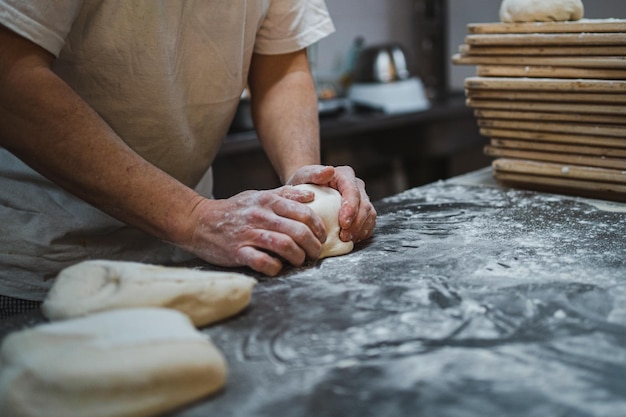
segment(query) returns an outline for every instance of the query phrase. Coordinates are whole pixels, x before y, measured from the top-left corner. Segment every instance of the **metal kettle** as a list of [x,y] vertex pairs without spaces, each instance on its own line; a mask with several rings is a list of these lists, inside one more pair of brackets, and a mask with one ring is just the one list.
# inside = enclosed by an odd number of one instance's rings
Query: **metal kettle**
[[376,45],[364,47],[359,53],[353,68],[352,81],[356,83],[387,83],[397,81],[406,80],[411,77],[407,62],[406,55],[402,47],[396,43],[387,43],[389,44]]

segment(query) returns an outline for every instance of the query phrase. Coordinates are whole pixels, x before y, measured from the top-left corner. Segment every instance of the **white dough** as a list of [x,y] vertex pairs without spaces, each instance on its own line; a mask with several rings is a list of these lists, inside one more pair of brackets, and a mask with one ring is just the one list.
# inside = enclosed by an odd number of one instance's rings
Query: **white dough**
[[502,22],[536,22],[559,21],[573,21],[580,20],[584,14],[584,7],[581,0],[503,0],[500,9],[500,18]]
[[10,417],[86,417],[137,417],[158,415],[204,397],[220,389],[225,383],[227,369],[225,360],[207,336],[197,331],[187,317],[181,313],[170,309],[141,309],[137,308],[99,313],[87,317],[40,325],[33,328],[13,333],[6,337],[0,349],[0,415]]
[[339,223],[339,212],[341,205],[341,196],[338,191],[330,187],[326,187],[309,184],[302,184],[294,187],[302,190],[314,192],[315,196],[314,202],[308,203],[309,207],[319,215],[323,221],[326,228],[327,236],[326,242],[323,244],[320,258],[335,256],[346,254],[353,250],[354,245],[352,241],[346,242],[342,241],[339,237],[340,228]]
[[166,267],[139,263],[102,260],[80,262],[61,271],[43,303],[42,310],[45,316],[53,320],[84,316],[95,312],[134,307],[165,307],[175,309],[187,314],[196,326],[203,326],[220,320],[238,313],[249,304],[256,280],[241,274],[222,272],[203,271],[186,268]]

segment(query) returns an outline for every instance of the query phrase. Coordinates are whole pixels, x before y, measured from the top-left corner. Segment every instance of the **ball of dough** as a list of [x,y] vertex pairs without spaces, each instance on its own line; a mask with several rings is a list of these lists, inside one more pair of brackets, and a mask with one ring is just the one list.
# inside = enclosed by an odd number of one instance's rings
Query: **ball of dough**
[[128,309],[95,314],[87,317],[40,325],[33,328],[13,333],[6,337],[0,349],[2,368],[0,375],[0,416],[71,417],[128,417],[155,416],[207,396],[223,386],[226,378],[226,361],[207,336],[197,331],[187,317],[178,311],[167,309]]
[[297,189],[314,192],[316,198],[307,205],[320,216],[325,226],[327,234],[326,242],[323,244],[320,258],[342,255],[351,252],[354,246],[352,241],[346,242],[342,241],[339,237],[340,228],[339,223],[339,212],[341,205],[341,196],[338,191],[330,187],[320,186],[309,184],[303,184],[295,186]]
[[500,18],[502,22],[536,22],[559,21],[573,21],[580,20],[584,14],[584,7],[581,0],[503,0],[500,9]]
[[136,307],[163,307],[175,309],[187,314],[196,326],[203,326],[223,319],[239,312],[249,304],[256,280],[239,273],[204,271],[187,268],[158,266],[139,263],[103,260],[93,260],[79,263],[61,271],[57,277],[42,306],[42,311],[47,318],[54,320],[84,316],[91,313],[109,310]]

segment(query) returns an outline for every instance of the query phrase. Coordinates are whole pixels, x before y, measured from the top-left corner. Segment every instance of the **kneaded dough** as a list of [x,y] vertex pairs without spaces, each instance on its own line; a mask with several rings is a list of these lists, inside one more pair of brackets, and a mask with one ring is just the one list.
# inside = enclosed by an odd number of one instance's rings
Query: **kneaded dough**
[[83,261],[60,272],[42,305],[42,311],[47,318],[54,320],[84,316],[95,312],[134,307],[165,307],[175,309],[187,314],[196,326],[203,326],[223,319],[239,312],[249,304],[256,280],[239,273],[204,271],[187,268],[159,266],[139,263],[103,260]]
[[338,191],[330,187],[320,186],[309,184],[301,184],[294,187],[302,190],[314,192],[315,196],[314,201],[307,203],[311,209],[317,213],[323,221],[326,228],[327,236],[326,242],[322,246],[320,258],[342,255],[351,252],[354,246],[352,241],[346,242],[342,241],[339,237],[340,228],[339,223],[339,212],[341,205],[341,196]]
[[188,318],[180,312],[169,309],[128,309],[95,314],[87,317],[40,325],[33,328],[13,333],[6,337],[0,349],[0,416],[72,417],[137,417],[158,415],[204,397],[220,389],[225,383],[227,371],[226,361],[207,336],[196,330]]
[[584,14],[584,7],[581,0],[503,0],[500,9],[500,18],[502,22],[536,22],[559,21],[573,21],[580,20]]

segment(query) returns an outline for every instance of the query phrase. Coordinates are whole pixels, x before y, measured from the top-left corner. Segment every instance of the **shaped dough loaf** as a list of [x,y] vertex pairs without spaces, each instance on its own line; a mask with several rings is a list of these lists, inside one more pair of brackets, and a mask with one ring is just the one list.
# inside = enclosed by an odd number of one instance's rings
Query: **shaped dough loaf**
[[571,21],[580,20],[584,14],[584,7],[581,0],[503,0],[500,10],[500,19],[504,22],[534,22],[557,21]]
[[181,313],[170,309],[128,309],[95,314],[87,317],[45,324],[10,334],[3,342],[0,352],[2,366],[0,374],[0,416],[73,417],[137,417],[157,415],[201,398],[216,391],[224,385],[226,376],[226,361],[207,336],[197,331],[187,317]]
[[185,268],[156,266],[132,262],[125,262],[102,260],[94,260],[76,264],[61,271],[42,305],[42,310],[45,316],[53,320],[84,316],[96,312],[133,307],[165,307],[178,310],[188,315],[194,324],[199,327],[215,322],[238,313],[249,304],[256,280],[241,274],[222,272],[203,271]]
[[354,245],[352,241],[346,242],[342,241],[339,237],[340,228],[339,223],[339,212],[341,205],[341,196],[338,191],[330,187],[326,187],[309,184],[302,184],[294,187],[302,190],[314,192],[315,196],[314,201],[308,203],[309,207],[319,215],[323,221],[326,228],[327,236],[327,241],[323,244],[320,258],[342,255],[348,253],[353,249]]

